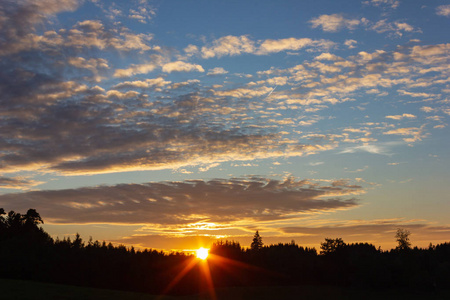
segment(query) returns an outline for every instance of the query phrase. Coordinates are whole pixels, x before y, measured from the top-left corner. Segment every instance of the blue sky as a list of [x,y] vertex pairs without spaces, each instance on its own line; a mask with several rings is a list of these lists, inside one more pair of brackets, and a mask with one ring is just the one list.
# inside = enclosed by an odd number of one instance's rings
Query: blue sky
[[35,207],[46,221],[45,229],[56,238],[75,234],[116,243],[168,250],[180,250],[209,245],[220,237],[249,244],[255,230],[259,230],[266,244],[293,240],[302,245],[317,247],[325,237],[341,237],[347,242],[370,242],[387,249],[394,247],[396,228],[410,229],[412,244],[420,246],[448,241],[450,230],[448,215],[450,83],[449,78],[450,46],[449,42],[450,6],[446,1],[408,1],[386,0],[348,1],[127,1],[25,0],[12,2],[3,0],[0,6],[1,68],[0,207],[23,212]]

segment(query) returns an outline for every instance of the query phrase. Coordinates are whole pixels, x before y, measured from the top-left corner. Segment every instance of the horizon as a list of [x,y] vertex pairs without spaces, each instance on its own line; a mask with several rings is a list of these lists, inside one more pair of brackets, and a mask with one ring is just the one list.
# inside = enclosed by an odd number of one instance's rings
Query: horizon
[[53,238],[75,236],[129,246],[170,251],[208,247],[217,240],[230,240],[249,247],[255,230],[259,230],[265,245],[295,241],[299,246],[319,248],[325,238],[341,238],[347,243],[367,242],[386,250],[394,248],[397,227],[410,230],[412,246],[424,247],[449,241],[450,145],[448,121],[450,117],[450,42],[446,28],[450,28],[450,6],[443,1],[357,0],[345,1],[320,0],[308,4],[300,1],[229,1],[217,3],[208,1],[176,1],[26,0],[4,3],[0,8],[0,57],[1,123],[0,164],[0,207],[22,213],[31,208],[38,210],[45,223],[43,227]]

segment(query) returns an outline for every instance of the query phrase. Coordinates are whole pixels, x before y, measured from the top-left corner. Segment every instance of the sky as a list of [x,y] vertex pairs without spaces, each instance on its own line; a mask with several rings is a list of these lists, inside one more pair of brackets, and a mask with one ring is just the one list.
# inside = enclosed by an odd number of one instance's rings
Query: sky
[[157,0],[107,1],[95,0],[0,0],[0,207],[22,213],[34,207],[44,220],[44,229],[55,238],[75,236],[141,248],[175,251],[205,247],[220,239],[235,240],[248,247],[257,229],[265,244],[291,242],[318,249],[325,238],[342,238],[346,243],[368,242],[387,250],[396,246],[395,233],[398,228],[410,230],[412,245],[420,247],[450,241],[450,203],[450,128],[450,2],[442,0],[257,1]]

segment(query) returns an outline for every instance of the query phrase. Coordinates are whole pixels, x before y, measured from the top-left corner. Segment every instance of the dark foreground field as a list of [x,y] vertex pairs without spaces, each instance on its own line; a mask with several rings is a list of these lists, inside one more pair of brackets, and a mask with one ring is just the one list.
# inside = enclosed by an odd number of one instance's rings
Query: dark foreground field
[[146,294],[109,290],[42,283],[27,281],[0,279],[0,299],[9,300],[50,300],[54,299],[69,300],[81,299],[92,300],[159,300],[192,300],[197,299],[206,300],[215,298],[219,300],[248,300],[289,299],[310,300],[329,299],[338,300],[343,299],[347,300],[360,299],[372,300],[407,299],[411,300],[434,299],[450,299],[450,291],[447,290],[435,292],[414,292],[404,289],[365,290],[352,288],[348,289],[340,287],[324,286],[300,286],[278,287],[259,287],[229,288],[216,290],[214,296],[209,293],[208,294],[174,297],[176,296],[155,296]]

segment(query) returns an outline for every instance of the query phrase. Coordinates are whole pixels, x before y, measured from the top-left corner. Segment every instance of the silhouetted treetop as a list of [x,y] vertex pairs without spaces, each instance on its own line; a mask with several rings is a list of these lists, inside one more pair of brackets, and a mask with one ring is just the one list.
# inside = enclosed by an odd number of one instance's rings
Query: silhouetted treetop
[[340,249],[344,248],[346,244],[344,242],[342,239],[343,238],[330,239],[332,238],[325,238],[325,242],[321,243],[320,249],[321,248],[320,254],[329,254],[334,253]]
[[261,249],[263,246],[262,237],[261,239],[258,229],[254,235],[251,245],[251,250],[257,251]]
[[395,248],[398,250],[407,250],[411,249],[411,243],[409,239],[410,233],[408,230],[399,228],[396,233],[395,237],[397,242],[398,242],[398,246]]
[[[349,287],[398,288],[414,288],[429,289],[450,288],[450,243],[439,244],[425,249],[414,248],[407,252],[395,250],[383,251],[368,243],[347,244],[340,238],[327,238],[321,245],[321,255],[317,255],[316,249],[300,247],[295,242],[264,245],[258,231],[256,231],[250,248],[244,250],[239,243],[234,241],[219,241],[213,244],[210,250],[211,259],[207,260],[209,276],[215,287],[287,285],[339,285]],[[10,278],[42,281],[65,284],[144,292],[154,294],[163,293],[170,284],[174,287],[169,293],[178,294],[197,294],[201,292],[199,282],[203,280],[205,275],[201,273],[205,265],[191,256],[180,253],[167,253],[150,249],[140,250],[110,243],[90,240],[85,243],[79,234],[54,240],[39,226],[43,221],[36,209],[30,209],[24,215],[11,211],[7,213],[0,207],[0,255],[2,264],[0,268],[0,278]],[[396,238],[399,245],[396,249],[410,249],[409,231],[399,230]],[[174,278],[178,278],[177,284],[173,286]]]

